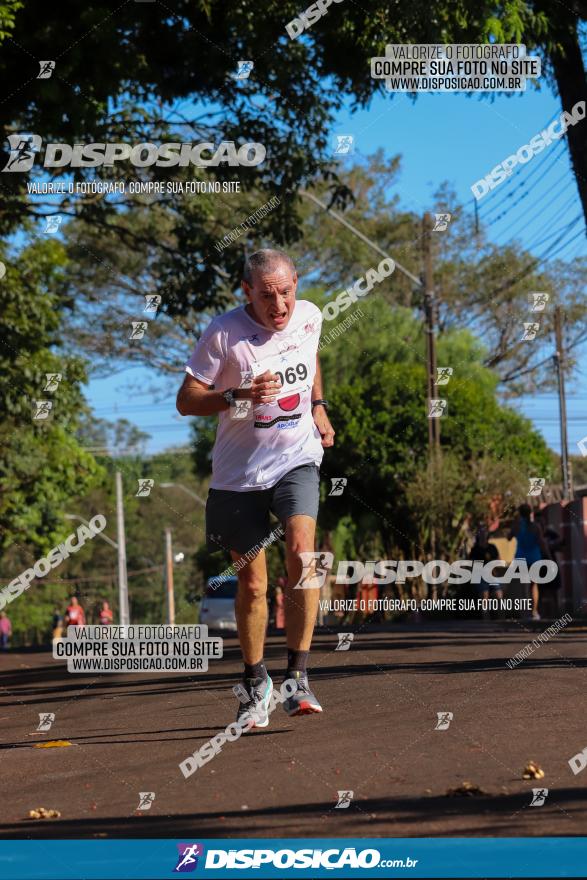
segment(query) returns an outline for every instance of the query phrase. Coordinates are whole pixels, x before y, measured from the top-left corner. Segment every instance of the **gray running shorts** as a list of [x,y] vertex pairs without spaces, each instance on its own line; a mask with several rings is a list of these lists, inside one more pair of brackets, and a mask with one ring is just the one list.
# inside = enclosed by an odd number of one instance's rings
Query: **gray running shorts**
[[211,551],[220,549],[233,550],[239,553],[245,553],[270,536],[272,529],[270,522],[270,512],[275,515],[284,528],[288,517],[301,514],[317,519],[319,503],[319,467],[311,463],[294,468],[282,477],[275,486],[265,490],[237,491],[210,489],[206,506],[206,538],[208,547]]

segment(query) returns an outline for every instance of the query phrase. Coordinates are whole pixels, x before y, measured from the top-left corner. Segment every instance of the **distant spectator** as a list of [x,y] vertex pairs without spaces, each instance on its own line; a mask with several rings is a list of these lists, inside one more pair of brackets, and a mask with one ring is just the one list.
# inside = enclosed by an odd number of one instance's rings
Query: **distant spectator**
[[[518,510],[518,517],[511,530],[510,537],[515,537],[517,541],[515,559],[524,559],[529,569],[536,562],[542,559],[550,559],[550,554],[542,530],[539,524],[533,520],[532,510],[528,504],[521,504]],[[532,618],[536,620],[541,619],[538,609],[539,603],[539,591],[537,583],[531,583]]]
[[[488,530],[486,526],[482,525],[477,529],[475,542],[470,552],[470,559],[473,561],[481,561],[485,564],[499,560],[499,551],[495,544],[488,540]],[[491,591],[492,597],[501,600],[503,595],[501,584],[495,582],[491,583],[481,578],[478,588],[479,594],[481,599],[488,599]],[[484,609],[483,617],[489,617],[489,611]]]
[[555,553],[563,549],[566,545],[566,543],[555,528],[544,520],[543,511],[537,510],[534,516],[534,521],[542,530],[546,544],[552,559],[555,559]]
[[559,610],[557,592],[562,586],[560,571],[560,566],[557,556],[557,552],[562,552],[566,546],[566,541],[553,526],[546,521],[545,515],[545,511],[539,510],[535,512],[534,520],[542,530],[545,542],[549,552],[550,557],[557,565],[557,570],[556,575],[553,580],[548,583],[542,584],[540,589],[541,595],[541,603],[554,617]]
[[113,621],[113,613],[109,606],[108,601],[102,601],[102,607],[99,614],[99,623],[104,626],[112,625]]
[[62,637],[64,620],[63,616],[60,612],[58,608],[55,608],[52,618],[52,636],[53,640],[59,639]]
[[10,637],[12,633],[12,628],[10,620],[3,610],[0,614],[0,646],[3,651],[8,650]]
[[67,608],[65,618],[66,626],[78,626],[85,625],[85,614],[83,608],[79,603],[77,597],[73,596],[70,601],[70,604]]

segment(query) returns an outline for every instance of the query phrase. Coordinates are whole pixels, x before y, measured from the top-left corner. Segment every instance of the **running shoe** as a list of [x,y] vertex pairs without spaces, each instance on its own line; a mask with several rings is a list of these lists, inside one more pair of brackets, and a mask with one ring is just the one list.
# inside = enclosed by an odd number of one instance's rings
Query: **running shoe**
[[273,684],[271,679],[268,675],[267,679],[243,679],[240,686],[239,707],[237,713],[237,723],[246,715],[250,716],[253,723],[246,729],[263,728],[268,727],[269,721],[268,709],[273,690]]
[[301,715],[307,715],[323,712],[322,708],[318,700],[311,690],[309,685],[307,673],[296,671],[287,673],[286,680],[293,679],[297,686],[296,691],[283,701],[284,711],[291,717]]

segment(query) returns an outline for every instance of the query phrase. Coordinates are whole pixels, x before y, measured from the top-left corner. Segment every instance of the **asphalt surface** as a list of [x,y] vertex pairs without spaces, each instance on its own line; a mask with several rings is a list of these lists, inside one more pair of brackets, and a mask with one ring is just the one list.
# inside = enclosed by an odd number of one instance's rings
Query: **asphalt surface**
[[[289,719],[278,706],[268,728],[227,743],[220,754],[186,780],[177,764],[235,719],[236,700],[231,688],[239,679],[240,663],[235,637],[225,639],[225,656],[202,674],[72,675],[47,652],[8,653],[0,658],[0,727],[3,745],[1,837],[162,837],[196,839],[208,837],[547,836],[587,835],[587,770],[574,776],[567,760],[587,746],[585,630],[569,627],[513,670],[504,663],[537,635],[527,625],[465,622],[407,629],[398,625],[388,632],[357,632],[350,651],[335,651],[336,633],[317,633],[310,678],[324,707],[324,715]],[[267,651],[268,667],[279,682],[284,656],[283,637],[270,637]],[[524,780],[521,773],[530,759],[546,771],[543,780]],[[34,821],[26,817],[39,806],[60,811],[61,818]],[[485,792],[476,796],[446,796],[466,780]],[[49,733],[36,732],[41,711],[57,715]],[[544,806],[530,807],[533,787],[550,789]],[[156,792],[149,811],[138,811],[139,792]],[[437,712],[453,712],[449,730],[436,730]],[[355,792],[349,808],[335,808],[339,790]],[[70,747],[38,749],[34,743],[67,739]]]

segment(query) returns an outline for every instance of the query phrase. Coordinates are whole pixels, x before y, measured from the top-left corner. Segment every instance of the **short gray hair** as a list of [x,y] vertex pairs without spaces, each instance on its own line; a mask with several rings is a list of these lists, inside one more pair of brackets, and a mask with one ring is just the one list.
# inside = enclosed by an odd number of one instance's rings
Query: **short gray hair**
[[283,263],[291,270],[292,276],[296,273],[294,262],[288,254],[281,250],[268,248],[259,250],[250,255],[245,261],[243,272],[243,280],[251,287],[253,283],[253,274],[255,270],[261,272],[273,269],[279,263]]

